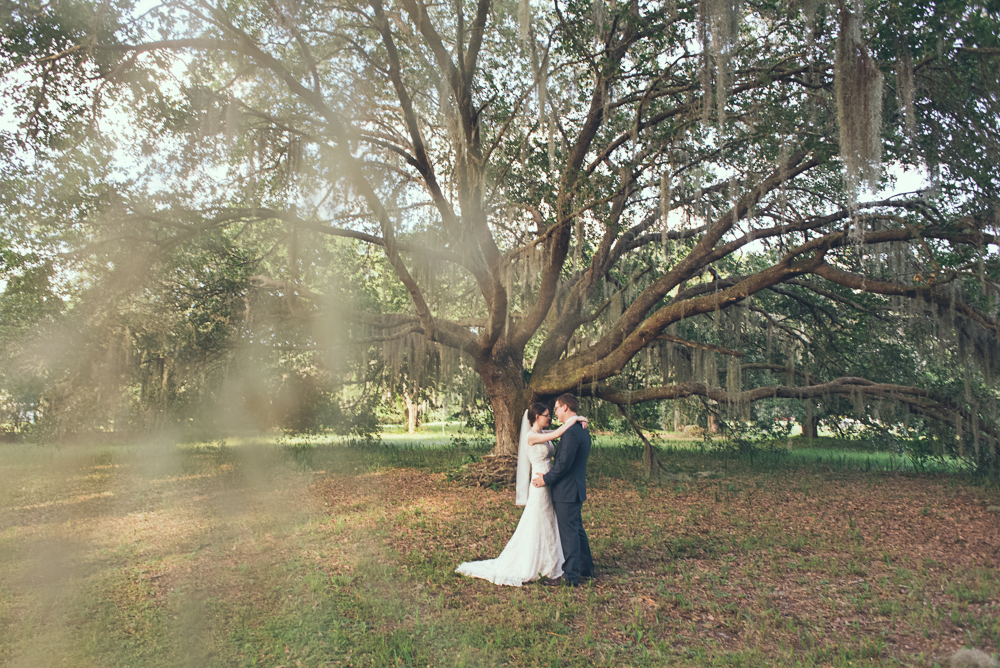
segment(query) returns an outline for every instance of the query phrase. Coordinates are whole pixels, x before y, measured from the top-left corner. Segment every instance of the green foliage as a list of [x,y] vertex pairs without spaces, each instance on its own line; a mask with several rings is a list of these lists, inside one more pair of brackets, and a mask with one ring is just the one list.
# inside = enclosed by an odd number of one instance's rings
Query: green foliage
[[482,400],[478,400],[463,407],[456,417],[463,420],[466,427],[474,431],[481,431],[485,430],[492,431],[495,427],[495,418],[493,414],[492,407],[488,401]]
[[722,421],[721,437],[712,439],[709,444],[715,449],[724,453],[748,458],[752,464],[755,457],[764,454],[779,456],[787,451],[787,443],[791,430],[791,422],[787,420],[776,420],[765,417],[746,421]]
[[59,0],[43,7],[23,2],[6,2],[0,14],[0,91],[12,106],[11,110],[20,126],[17,132],[3,137],[3,153],[13,148],[7,143],[57,149],[64,147],[81,128],[100,79],[111,74],[118,60],[113,52],[92,48],[96,44],[114,42],[132,32],[120,19],[132,9],[130,2],[107,2],[95,3],[76,0]]
[[[561,6],[489,3],[478,27],[472,5],[429,5],[419,27],[405,5],[278,5],[254,1],[214,8],[61,0],[41,6],[10,2],[1,22],[0,79],[15,127],[3,135],[0,196],[2,396],[8,431],[37,423],[51,434],[139,429],[244,429],[371,434],[405,404],[452,411],[473,428],[494,427],[504,448],[526,402],[568,390],[597,397],[585,406],[596,429],[627,433],[618,405],[644,430],[664,429],[662,398],[685,403],[684,422],[707,425],[708,416],[733,423],[737,450],[767,439],[775,419],[840,429],[847,420],[886,434],[916,415],[918,429],[953,430],[933,442],[982,471],[996,466],[1000,259],[996,254],[998,49],[998,0],[813,6],[809,3],[628,5],[574,0]],[[853,118],[885,120],[860,134],[903,170],[929,170],[930,185],[917,196],[858,193],[852,167],[861,158],[874,188],[890,182],[873,155],[855,155]],[[855,114],[836,113],[848,61],[887,81],[886,94]],[[798,390],[828,384],[822,396]]]
[[283,380],[272,403],[273,423],[287,434],[303,434],[318,433],[328,430],[336,434],[372,438],[380,431],[382,425],[379,419],[379,398],[377,393],[369,393],[353,400],[343,401],[342,396],[331,384],[331,378],[314,367],[303,367],[299,366],[282,375]]

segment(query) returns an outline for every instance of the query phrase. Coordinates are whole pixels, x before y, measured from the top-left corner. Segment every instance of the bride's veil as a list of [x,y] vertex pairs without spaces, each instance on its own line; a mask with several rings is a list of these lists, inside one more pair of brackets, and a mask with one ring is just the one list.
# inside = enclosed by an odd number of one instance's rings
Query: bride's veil
[[530,427],[528,419],[528,411],[526,410],[522,418],[519,440],[518,460],[516,482],[516,489],[515,504],[523,506],[527,504],[530,481],[531,466],[528,455],[528,447],[527,438]]

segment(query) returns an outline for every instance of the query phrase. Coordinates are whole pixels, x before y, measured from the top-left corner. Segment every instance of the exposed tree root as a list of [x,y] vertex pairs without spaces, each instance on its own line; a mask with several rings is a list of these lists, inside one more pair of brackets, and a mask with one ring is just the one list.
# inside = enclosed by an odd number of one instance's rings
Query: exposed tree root
[[480,487],[510,486],[515,485],[518,460],[517,456],[490,454],[482,456],[481,461],[469,463],[461,468],[461,479],[467,486]]

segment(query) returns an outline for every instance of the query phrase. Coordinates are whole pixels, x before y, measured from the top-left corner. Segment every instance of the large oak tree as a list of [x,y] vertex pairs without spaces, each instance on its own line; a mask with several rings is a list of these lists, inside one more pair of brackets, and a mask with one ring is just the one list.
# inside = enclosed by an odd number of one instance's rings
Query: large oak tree
[[[190,0],[143,6],[57,2],[38,8],[14,5],[4,31],[8,87],[17,98],[20,127],[7,141],[38,148],[36,161],[90,159],[101,145],[103,174],[128,174],[112,185],[81,184],[94,198],[59,213],[72,257],[149,247],[152,254],[214,230],[274,224],[289,259],[282,275],[256,275],[256,286],[313,304],[314,313],[335,313],[359,346],[416,336],[470,359],[494,407],[498,453],[513,452],[520,413],[530,401],[571,391],[623,405],[695,395],[734,407],[764,398],[889,397],[913,411],[971,429],[995,445],[994,372],[997,345],[998,95],[997,2],[738,3],[728,0],[519,3],[480,1]],[[309,281],[296,248],[308,234],[350,239],[379,251],[407,298],[392,308],[366,309]],[[907,374],[861,364],[845,338],[868,318],[897,342],[869,341],[875,356],[916,346],[914,323],[929,323],[923,351],[901,360]],[[926,354],[944,343],[938,368],[965,364],[965,401],[925,381]],[[887,169],[927,174],[926,188],[887,197]],[[620,381],[623,369],[646,362],[641,387]],[[19,214],[26,221],[51,214],[38,200]],[[808,332],[793,311],[811,316]]]

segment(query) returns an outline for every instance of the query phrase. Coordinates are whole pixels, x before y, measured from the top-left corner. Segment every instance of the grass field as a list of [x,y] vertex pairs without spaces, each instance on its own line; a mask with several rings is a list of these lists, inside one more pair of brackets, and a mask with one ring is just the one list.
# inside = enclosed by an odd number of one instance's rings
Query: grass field
[[887,664],[932,666],[961,646],[997,652],[1000,640],[1000,491],[955,473],[923,474],[907,469],[907,460],[883,454],[811,447],[759,456],[751,462],[675,441],[659,454],[671,473],[655,485],[641,479],[638,449],[612,437],[596,437],[584,515],[599,572],[595,581],[581,589],[503,588],[452,573],[459,562],[498,555],[520,516],[509,490],[469,488],[457,481],[458,466],[484,453],[489,444],[445,431],[412,438],[390,434],[381,445],[331,444],[325,439],[183,445],[155,443],[125,447],[4,445],[0,455],[0,663],[11,668],[51,666],[596,666],[727,665],[829,666]]

